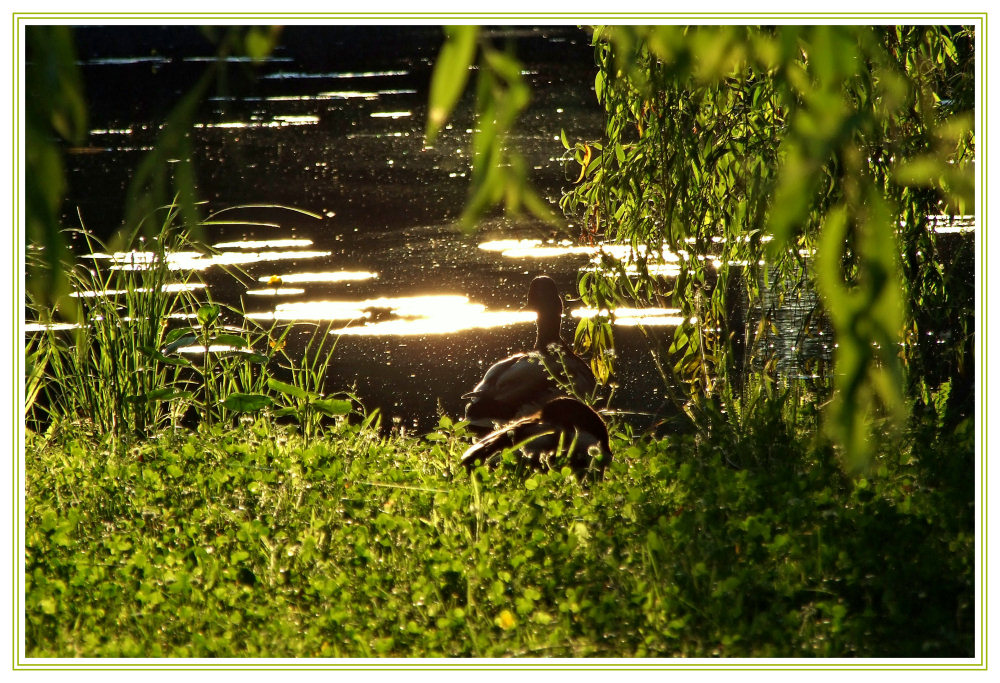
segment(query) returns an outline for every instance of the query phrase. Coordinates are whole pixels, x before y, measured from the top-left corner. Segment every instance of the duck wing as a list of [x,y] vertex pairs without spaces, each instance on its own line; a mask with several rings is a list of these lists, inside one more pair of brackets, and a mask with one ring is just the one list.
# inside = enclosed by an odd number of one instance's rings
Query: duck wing
[[549,402],[540,412],[517,420],[486,435],[463,454],[462,464],[470,470],[479,463],[492,467],[499,463],[499,455],[504,449],[519,448],[524,463],[536,469],[549,469],[568,465],[582,479],[590,474],[600,478],[611,459],[611,453],[606,425],[592,408],[574,398],[562,397]]
[[519,447],[526,456],[525,462],[535,468],[540,466],[539,454],[558,448],[560,432],[557,428],[539,421],[537,414],[515,421],[488,434],[466,450],[460,463],[470,470],[481,463],[494,468],[499,462],[499,454],[506,449]]

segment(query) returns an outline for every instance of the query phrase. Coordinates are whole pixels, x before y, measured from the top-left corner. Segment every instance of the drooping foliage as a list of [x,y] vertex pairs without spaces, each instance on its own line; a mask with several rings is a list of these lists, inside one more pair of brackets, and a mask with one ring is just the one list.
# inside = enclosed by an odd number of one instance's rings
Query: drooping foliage
[[[970,351],[971,331],[953,304],[959,288],[946,284],[938,237],[929,228],[936,216],[969,214],[973,209],[973,32],[967,27],[915,26],[660,27],[598,27],[593,34],[598,70],[594,87],[607,115],[603,141],[577,144],[573,151],[583,170],[579,184],[562,198],[563,210],[582,219],[590,230],[641,249],[633,277],[624,277],[622,268],[585,274],[580,292],[599,306],[610,300],[667,300],[686,312],[669,349],[672,369],[694,398],[726,391],[710,378],[725,378],[734,361],[733,295],[747,291],[749,304],[761,305],[764,288],[779,299],[808,277],[814,283],[835,336],[835,392],[826,418],[830,433],[843,445],[853,464],[864,464],[871,452],[871,422],[887,416],[897,424],[906,412],[904,364],[924,366],[929,359],[914,346],[930,322],[918,312],[930,308],[951,318],[934,320],[935,328],[960,325],[953,353],[960,358]],[[647,264],[664,248],[683,257],[682,277],[668,280],[651,275]],[[748,345],[754,351],[770,327],[765,316]],[[742,288],[729,282],[742,275]]]
[[[942,217],[973,213],[973,31],[966,27],[914,26],[659,27],[602,27],[595,29],[596,93],[607,115],[603,140],[576,143],[570,150],[582,168],[578,184],[562,198],[561,206],[590,232],[636,247],[633,261],[583,274],[579,288],[585,300],[600,308],[620,301],[670,303],[685,314],[665,352],[670,380],[689,387],[694,403],[740,385],[739,369],[774,367],[764,342],[773,328],[767,308],[811,281],[821,297],[818,312],[833,327],[836,386],[825,422],[854,465],[864,464],[871,453],[872,424],[885,417],[897,425],[906,412],[905,366],[917,370],[912,379],[940,360],[928,358],[924,336],[945,329],[956,337],[943,363],[971,378],[967,357],[971,351],[971,289],[949,271],[940,237],[929,228]],[[677,277],[659,275],[665,253],[679,254],[683,265]],[[599,352],[602,339],[590,321],[582,323],[579,338]],[[741,308],[763,313],[752,330],[733,312]]]
[[[667,305],[680,307],[685,321],[660,346],[659,363],[667,385],[688,388],[675,398],[695,417],[703,400],[734,399],[752,371],[772,383],[777,364],[769,343],[777,329],[773,316],[788,298],[820,295],[811,312],[797,321],[797,343],[832,325],[835,371],[824,369],[824,358],[812,358],[808,375],[838,378],[826,419],[829,434],[843,446],[852,467],[867,464],[875,431],[902,423],[910,395],[924,396],[955,379],[963,388],[956,395],[971,397],[972,297],[968,240],[956,247],[930,228],[974,212],[974,28],[967,26],[606,26],[593,29],[596,95],[606,114],[603,139],[564,144],[580,170],[575,186],[561,197],[560,207],[588,238],[633,245],[632,259],[605,259],[601,268],[581,272],[579,292],[588,305],[609,310],[617,303]],[[492,206],[521,209],[526,179],[504,142],[511,123],[496,124],[495,110],[502,92],[479,87],[474,165],[507,170],[473,174],[467,222]],[[463,83],[476,53],[476,28],[449,32],[433,82]],[[592,352],[594,369],[605,377],[611,371],[613,336],[607,317],[581,321],[576,340]],[[431,92],[429,134],[448,116],[461,88],[446,96]],[[484,42],[479,66],[481,83],[495,82],[498,71]],[[523,99],[523,87],[515,74],[509,87]],[[547,217],[543,208],[527,205],[538,217]]]
[[519,116],[530,102],[531,92],[523,77],[521,64],[510,49],[500,49],[482,35],[479,26],[445,26],[446,39],[435,63],[429,94],[429,112],[425,133],[428,144],[432,144],[461,98],[473,66],[478,72],[475,87],[476,126],[472,141],[472,161],[471,192],[459,222],[468,228],[473,228],[478,218],[489,209],[502,204],[506,209],[517,212],[525,209],[544,220],[555,221],[553,212],[527,181],[527,165],[523,156],[506,144]]

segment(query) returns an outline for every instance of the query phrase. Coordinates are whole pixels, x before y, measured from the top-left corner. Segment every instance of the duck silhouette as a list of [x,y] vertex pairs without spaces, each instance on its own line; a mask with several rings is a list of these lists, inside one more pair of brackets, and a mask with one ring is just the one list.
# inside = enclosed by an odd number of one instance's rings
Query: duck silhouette
[[568,465],[581,481],[588,476],[599,480],[612,457],[607,427],[598,413],[581,401],[567,396],[550,400],[535,414],[517,419],[489,434],[465,451],[461,463],[470,471],[480,464],[493,467],[499,464],[504,449],[519,448],[521,463],[533,469],[545,470]]
[[489,368],[477,386],[462,398],[470,399],[464,412],[470,431],[478,435],[489,433],[499,425],[535,413],[552,399],[569,394],[583,396],[592,393],[596,385],[596,380],[588,364],[573,353],[568,344],[559,336],[563,305],[555,282],[547,276],[537,276],[529,285],[526,308],[536,312],[536,340],[532,350],[515,354],[496,363]]

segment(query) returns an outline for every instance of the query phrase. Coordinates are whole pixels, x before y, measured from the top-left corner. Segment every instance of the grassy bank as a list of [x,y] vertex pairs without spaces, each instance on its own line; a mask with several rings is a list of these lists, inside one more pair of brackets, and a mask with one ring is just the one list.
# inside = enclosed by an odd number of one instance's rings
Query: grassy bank
[[967,426],[915,435],[866,479],[847,480],[830,451],[787,432],[777,422],[709,437],[613,438],[615,458],[603,482],[584,489],[569,474],[553,473],[525,478],[502,470],[469,476],[456,463],[468,440],[446,417],[437,431],[423,437],[389,436],[343,423],[309,443],[266,422],[161,435],[122,453],[65,423],[43,436],[28,435],[27,453],[25,588],[28,656],[436,657],[561,656],[971,656],[973,627],[972,434]]

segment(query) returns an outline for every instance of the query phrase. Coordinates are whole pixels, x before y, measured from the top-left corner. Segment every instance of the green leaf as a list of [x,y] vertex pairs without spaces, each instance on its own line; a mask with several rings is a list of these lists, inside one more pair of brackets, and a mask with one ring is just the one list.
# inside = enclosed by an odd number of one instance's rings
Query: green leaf
[[147,346],[142,346],[140,349],[144,355],[160,363],[175,366],[190,366],[191,362],[185,358],[180,357],[174,358],[166,357],[164,354],[157,350]]
[[220,312],[220,305],[212,304],[210,305],[204,305],[200,307],[197,313],[197,318],[200,324],[204,326],[208,326],[216,321]]
[[220,334],[213,338],[210,343],[214,344],[227,345],[239,348],[246,348],[250,346],[250,342],[240,336],[232,334]]
[[182,347],[190,345],[197,341],[197,335],[189,334],[176,338],[163,348],[163,353],[166,354],[171,353]]
[[277,42],[277,39],[280,34],[280,27],[265,27],[252,27],[248,30],[244,41],[246,54],[255,61],[260,61],[266,59],[273,51]]
[[312,404],[320,411],[328,415],[347,415],[351,410],[352,406],[350,401],[339,399],[317,399]]
[[447,120],[465,88],[475,52],[478,27],[474,26],[445,26],[446,40],[436,61],[431,81],[429,97],[429,110],[426,131],[427,143],[433,142],[442,127]]
[[[165,342],[169,345],[182,338],[188,336],[195,338],[195,330],[189,327],[183,327],[171,330],[165,337]],[[184,345],[190,342],[186,342],[179,345]]]
[[932,154],[928,154],[901,162],[894,168],[894,180],[903,185],[926,186],[934,186],[939,183],[947,166],[947,160]]
[[270,397],[260,394],[234,393],[226,397],[222,404],[225,408],[238,412],[255,412],[272,405],[273,401]]
[[267,383],[269,388],[280,393],[299,399],[306,399],[308,395],[306,391],[299,387],[277,380],[273,378],[269,378]]
[[180,398],[190,398],[193,394],[189,391],[178,391],[172,387],[162,387],[146,393],[145,397],[147,401],[151,402],[156,401],[168,401]]

